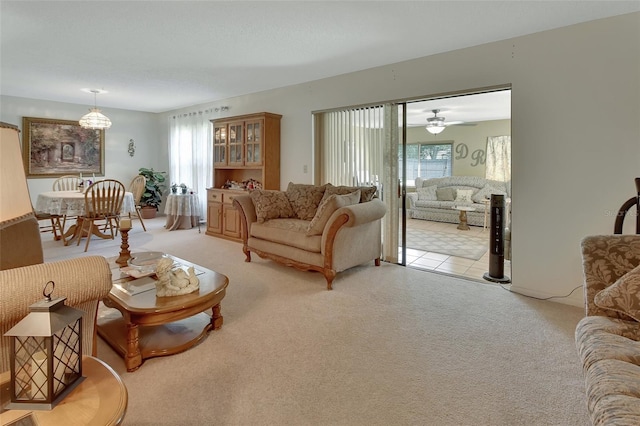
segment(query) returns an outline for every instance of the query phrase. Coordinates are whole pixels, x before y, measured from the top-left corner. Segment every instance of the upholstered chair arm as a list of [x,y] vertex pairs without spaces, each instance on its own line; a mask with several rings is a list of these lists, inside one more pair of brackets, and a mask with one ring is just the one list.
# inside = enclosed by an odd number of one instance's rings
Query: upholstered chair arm
[[234,198],[233,203],[234,207],[239,211],[241,220],[241,233],[243,242],[246,244],[248,239],[248,233],[250,228],[250,224],[257,221],[257,216],[254,203],[249,195],[239,195]]
[[386,205],[377,198],[367,202],[340,208],[334,212],[326,225],[322,235],[321,250],[325,260],[325,268],[331,269],[338,272],[363,263],[371,259],[375,259],[379,262],[381,246],[381,220],[386,213]]
[[418,193],[414,192],[410,193],[407,193],[407,200],[408,204],[406,208],[411,209],[416,207],[416,202],[418,199]]
[[342,226],[354,227],[380,219],[386,214],[386,206],[380,199],[374,198],[373,200],[340,208],[335,211],[325,226],[324,233],[327,233],[334,223],[342,219],[339,219],[341,215],[346,215],[346,220]]
[[581,242],[582,260],[584,279],[584,291],[586,314],[591,315],[609,316],[615,318],[626,318],[610,310],[604,310],[594,305],[594,297],[598,292],[611,285],[622,276],[640,264],[640,235],[597,235],[585,237]]
[[3,335],[29,313],[28,307],[32,304],[43,299],[43,290],[46,283],[51,280],[56,284],[52,297],[67,297],[65,304],[84,311],[83,320],[83,354],[96,356],[96,318],[99,301],[107,296],[112,286],[112,274],[108,263],[104,257],[98,256],[89,256],[80,258],[40,264],[0,271],[0,336],[0,371],[5,371],[9,369],[10,339]]

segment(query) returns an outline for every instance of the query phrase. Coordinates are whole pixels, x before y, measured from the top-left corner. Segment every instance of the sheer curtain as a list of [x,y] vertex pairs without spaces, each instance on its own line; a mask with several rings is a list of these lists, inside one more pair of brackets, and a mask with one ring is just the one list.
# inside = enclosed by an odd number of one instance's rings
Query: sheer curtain
[[487,138],[487,147],[486,151],[487,155],[486,162],[486,167],[485,178],[500,181],[504,181],[510,195],[511,175],[511,136],[493,136]]
[[206,217],[206,189],[213,185],[213,160],[212,137],[211,110],[206,110],[176,115],[169,117],[169,166],[170,164],[168,183],[184,184],[198,194],[201,221]]

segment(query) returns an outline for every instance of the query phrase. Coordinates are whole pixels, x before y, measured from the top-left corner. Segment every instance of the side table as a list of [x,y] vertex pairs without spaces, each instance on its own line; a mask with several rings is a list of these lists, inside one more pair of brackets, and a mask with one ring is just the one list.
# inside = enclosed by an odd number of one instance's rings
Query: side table
[[169,231],[180,229],[190,229],[196,226],[200,232],[199,220],[200,222],[200,209],[199,200],[197,194],[193,193],[189,194],[168,194],[164,211],[167,216],[165,227]]
[[476,209],[475,207],[461,206],[454,206],[453,209],[457,210],[460,212],[459,217],[460,222],[458,226],[457,225],[457,229],[462,230],[468,230],[470,229],[468,225],[467,216],[467,212],[470,211],[475,211]]
[[489,220],[488,220],[490,208],[491,200],[486,198],[485,198],[481,201],[484,205],[484,215],[483,230],[488,229],[489,225]]
[[[0,422],[1,426],[16,424],[25,425],[52,426],[119,425],[123,422],[128,402],[128,392],[122,380],[112,368],[102,361],[96,358],[88,356],[83,356],[82,372],[85,379],[53,409],[48,411],[14,410],[0,411]],[[4,399],[9,397],[10,372],[0,373],[0,382],[2,397],[2,407],[7,403]]]

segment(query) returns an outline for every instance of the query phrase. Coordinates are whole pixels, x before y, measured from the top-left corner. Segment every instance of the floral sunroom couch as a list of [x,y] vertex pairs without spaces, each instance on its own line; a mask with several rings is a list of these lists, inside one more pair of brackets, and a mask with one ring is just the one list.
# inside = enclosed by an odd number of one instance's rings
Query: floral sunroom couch
[[337,273],[372,260],[379,267],[381,252],[381,221],[386,213],[386,206],[376,195],[376,186],[358,187],[336,186],[331,184],[313,185],[289,183],[286,191],[270,190],[254,190],[250,194],[235,197],[234,204],[240,213],[243,250],[247,262],[251,262],[251,253],[303,270],[319,271],[324,275],[329,291]]
[[491,194],[499,194],[509,198],[508,189],[504,182],[491,180],[475,176],[451,176],[447,177],[425,179],[419,178],[415,179],[416,192],[408,193],[409,206],[408,211],[411,218],[451,223],[459,223],[459,211],[452,209],[457,205],[471,206],[476,210],[467,212],[468,225],[483,226],[484,222],[485,210],[491,207],[481,201],[490,198]]
[[587,408],[593,425],[640,425],[640,235],[602,235],[585,237],[581,243],[584,280],[584,291],[586,315],[577,325],[575,335],[577,350],[582,363],[585,382]]

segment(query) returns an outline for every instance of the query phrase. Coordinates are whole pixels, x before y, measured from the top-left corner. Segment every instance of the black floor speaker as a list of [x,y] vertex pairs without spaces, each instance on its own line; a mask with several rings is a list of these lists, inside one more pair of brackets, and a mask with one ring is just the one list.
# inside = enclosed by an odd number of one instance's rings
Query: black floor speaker
[[488,281],[500,283],[510,283],[511,279],[504,275],[504,246],[505,206],[505,195],[492,194],[490,205],[490,248],[489,271],[483,275],[483,278]]

